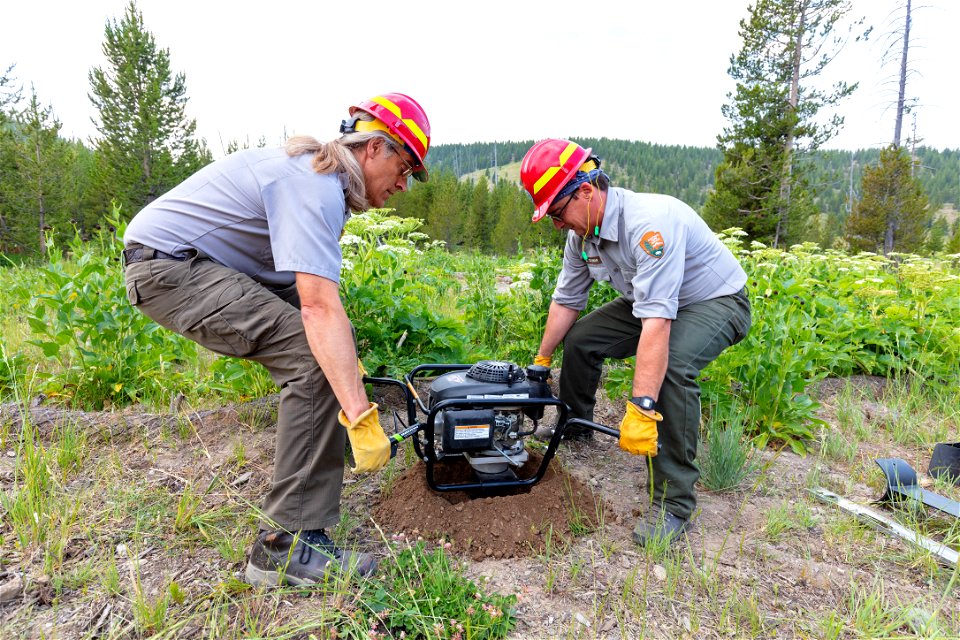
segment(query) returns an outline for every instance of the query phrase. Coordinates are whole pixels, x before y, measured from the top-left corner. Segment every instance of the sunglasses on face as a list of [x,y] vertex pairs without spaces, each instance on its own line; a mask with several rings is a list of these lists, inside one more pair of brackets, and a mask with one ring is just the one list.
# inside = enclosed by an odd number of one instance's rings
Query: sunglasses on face
[[413,165],[407,161],[405,159],[400,148],[394,146],[393,149],[394,153],[398,156],[402,163],[404,168],[400,175],[404,179],[408,178],[420,168]]
[[565,203],[558,211],[552,212],[548,210],[545,214],[553,220],[559,221],[562,220],[563,215],[566,209],[576,194],[576,192],[572,192],[567,199]]

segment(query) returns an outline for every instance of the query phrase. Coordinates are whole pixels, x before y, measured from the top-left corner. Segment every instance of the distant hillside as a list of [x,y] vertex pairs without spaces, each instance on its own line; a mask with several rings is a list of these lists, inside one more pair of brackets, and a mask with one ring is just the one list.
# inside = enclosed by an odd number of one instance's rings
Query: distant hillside
[[[715,169],[723,155],[716,148],[658,145],[648,143],[604,138],[600,139],[575,139],[579,144],[590,147],[603,159],[604,167],[616,185],[639,191],[666,193],[678,197],[700,211],[708,191],[712,188]],[[474,181],[484,174],[492,184],[494,177],[519,184],[519,163],[534,141],[438,145],[430,150],[431,171],[450,171],[459,178]],[[848,200],[852,190],[855,195],[859,188],[863,167],[876,163],[879,157],[879,150],[823,151],[815,153],[809,160],[814,163],[812,181],[822,212],[842,219],[848,211]],[[919,177],[933,206],[950,212],[960,207],[960,150],[938,150],[920,146],[916,151],[919,162]]]

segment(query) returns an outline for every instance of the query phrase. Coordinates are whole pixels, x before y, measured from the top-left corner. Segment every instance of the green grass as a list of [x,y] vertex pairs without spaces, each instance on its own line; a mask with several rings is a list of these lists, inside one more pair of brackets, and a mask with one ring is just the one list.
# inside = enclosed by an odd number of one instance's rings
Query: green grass
[[[576,537],[567,542],[549,532],[538,556],[499,564],[500,583],[484,581],[483,570],[441,547],[378,541],[360,509],[343,509],[334,536],[348,544],[377,544],[385,555],[381,573],[369,581],[332,580],[314,589],[253,590],[237,579],[256,528],[265,472],[262,451],[276,422],[275,402],[247,402],[277,392],[263,369],[242,361],[218,358],[149,323],[127,306],[111,238],[89,245],[72,244],[67,259],[0,269],[0,374],[0,400],[26,410],[43,393],[47,408],[122,411],[131,406],[157,413],[180,409],[165,432],[133,426],[117,435],[78,419],[47,423],[1,419],[0,565],[26,579],[21,601],[6,608],[0,636],[21,637],[23,630],[93,609],[83,633],[108,637],[396,638],[400,637],[493,638],[542,634],[563,637],[825,637],[960,637],[960,614],[956,613],[957,575],[925,553],[805,499],[804,487],[822,486],[860,499],[879,498],[884,484],[874,457],[903,456],[922,472],[933,443],[948,440],[960,430],[960,325],[958,265],[943,257],[894,261],[800,248],[786,252],[736,247],[751,277],[755,332],[702,373],[706,414],[700,463],[704,490],[695,544],[635,546],[629,538],[637,506],[646,500],[646,463],[617,450],[583,449],[598,471],[615,464],[631,475],[630,492],[620,503],[603,493],[589,514],[571,505],[567,517]],[[428,360],[500,357],[527,364],[536,348],[557,267],[553,254],[511,257],[453,254],[420,245],[415,258],[385,258],[375,252],[344,279],[352,296],[369,284],[380,314],[359,316],[358,331],[368,363],[382,371]],[[794,559],[842,569],[849,581],[802,603],[795,598]],[[343,500],[366,506],[415,462],[410,446],[375,479],[346,485]],[[895,517],[923,534],[960,548],[960,526],[936,515],[896,511]],[[236,432],[215,442],[194,410],[239,402]],[[825,414],[809,390],[826,377],[848,379]],[[612,364],[604,383],[616,405],[633,373],[629,366]],[[856,380],[865,375],[886,380],[877,395]],[[957,498],[957,488],[939,480],[929,488]],[[505,275],[522,283],[499,292],[493,283]],[[235,487],[230,482],[247,471],[262,480]],[[528,587],[532,605],[504,584]],[[594,291],[590,305],[601,304],[610,291]],[[706,511],[725,507],[724,519]]]

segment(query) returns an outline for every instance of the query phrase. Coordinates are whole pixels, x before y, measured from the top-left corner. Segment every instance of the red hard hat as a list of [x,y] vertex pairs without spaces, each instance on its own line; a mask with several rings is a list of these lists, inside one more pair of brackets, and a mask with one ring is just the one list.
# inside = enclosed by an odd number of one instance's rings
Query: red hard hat
[[557,195],[569,181],[575,177],[579,169],[591,156],[592,149],[586,149],[575,143],[566,140],[554,139],[547,139],[537,143],[526,153],[521,165],[521,180],[526,190],[533,198],[535,209],[532,219],[534,223],[543,217]]
[[389,133],[396,139],[403,143],[416,160],[420,169],[414,173],[414,178],[426,182],[427,172],[424,162],[430,143],[430,125],[426,114],[420,105],[412,98],[402,93],[385,93],[350,107],[349,112],[351,116],[359,109],[372,115],[385,125]]

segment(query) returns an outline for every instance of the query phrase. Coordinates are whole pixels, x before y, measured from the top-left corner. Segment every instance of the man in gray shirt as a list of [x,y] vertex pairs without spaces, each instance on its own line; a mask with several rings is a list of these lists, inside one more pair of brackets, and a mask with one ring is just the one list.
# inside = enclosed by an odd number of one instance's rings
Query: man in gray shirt
[[381,206],[396,191],[405,191],[409,177],[426,180],[424,161],[430,142],[430,124],[421,106],[405,94],[386,93],[351,107],[338,139],[324,143],[307,136],[291,138],[283,149],[257,149],[238,152],[206,167],[137,213],[124,234],[125,277],[129,300],[150,318],[219,354],[250,359],[264,365],[280,388],[273,484],[263,506],[261,530],[253,546],[246,571],[247,580],[254,585],[307,584],[321,581],[331,567],[371,574],[377,565],[372,554],[347,551],[336,546],[325,531],[338,523],[346,437],[350,440],[357,472],[376,472],[390,460],[390,444],[380,424],[377,404],[369,402],[362,382],[352,327],[338,295],[341,258],[339,239],[350,212]]
[[[744,290],[747,277],[737,260],[690,207],[671,196],[635,193],[609,186],[609,178],[600,169],[600,161],[591,151],[566,140],[549,139],[539,142],[528,151],[521,165],[521,180],[535,203],[534,223],[547,215],[557,228],[568,231],[563,261],[535,364],[550,366],[555,348],[564,342],[559,396],[570,408],[571,417],[591,420],[604,359],[637,356],[632,391],[620,429],[620,447],[629,452],[652,457],[654,507],[634,530],[634,540],[642,545],[652,538],[673,538],[686,530],[696,505],[695,484],[700,475],[695,459],[699,437],[700,393],[697,378],[701,370],[728,347],[740,341],[750,329],[750,306]],[[592,283],[607,280],[622,296],[580,319]],[[564,437],[587,438],[592,433],[569,428]]]

